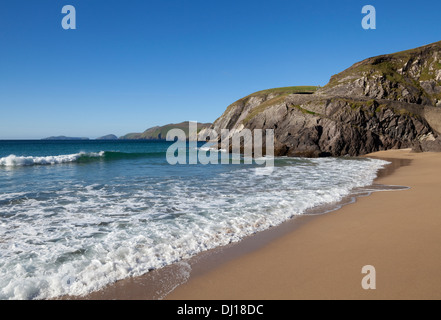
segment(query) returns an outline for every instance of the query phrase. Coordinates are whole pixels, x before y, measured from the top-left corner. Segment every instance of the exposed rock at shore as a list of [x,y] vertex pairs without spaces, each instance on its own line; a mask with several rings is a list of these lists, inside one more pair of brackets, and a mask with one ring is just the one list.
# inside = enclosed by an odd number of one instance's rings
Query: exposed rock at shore
[[[441,132],[441,41],[424,47],[393,54],[367,59],[332,77],[329,83],[323,88],[316,90],[312,87],[292,87],[266,90],[255,93],[237,101],[228,107],[224,113],[210,128],[220,133],[222,129],[230,129],[229,138],[245,129],[273,129],[275,134],[275,154],[279,156],[356,156],[382,150],[401,148],[413,148],[417,151],[441,151],[441,138],[437,138]],[[202,135],[207,134],[208,130],[201,130]]]

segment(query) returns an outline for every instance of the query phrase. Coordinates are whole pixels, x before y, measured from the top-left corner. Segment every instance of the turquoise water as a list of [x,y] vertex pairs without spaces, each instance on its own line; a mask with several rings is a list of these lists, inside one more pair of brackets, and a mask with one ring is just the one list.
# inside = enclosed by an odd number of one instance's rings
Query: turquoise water
[[[40,299],[67,295],[82,295],[98,289],[117,280],[142,274],[192,256],[202,251],[240,240],[246,236],[279,224],[312,207],[338,201],[354,188],[370,185],[385,162],[379,160],[334,158],[318,159],[276,158],[274,171],[268,176],[256,175],[255,165],[169,165],[166,159],[166,150],[172,143],[141,141],[0,141],[0,299]],[[201,150],[189,149],[194,153]]]

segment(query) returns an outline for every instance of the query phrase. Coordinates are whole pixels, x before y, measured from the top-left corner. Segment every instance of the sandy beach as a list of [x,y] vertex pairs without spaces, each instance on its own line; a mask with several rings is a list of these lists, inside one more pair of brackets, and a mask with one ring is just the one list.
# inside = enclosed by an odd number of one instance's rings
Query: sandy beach
[[[413,153],[408,149],[374,153],[367,156],[393,161],[391,165],[387,166],[376,180],[376,184],[411,187],[407,190],[375,192],[366,197],[358,197],[355,203],[345,205],[336,211],[320,215],[298,217],[275,227],[246,238],[241,242],[199,254],[187,261],[149,272],[144,276],[125,279],[87,296],[74,299],[112,299],[147,300],[156,299],[185,300],[225,300],[248,299],[252,300],[335,299],[441,299],[441,209],[441,153]],[[376,275],[376,290],[364,290],[361,284],[363,277],[362,268],[367,265],[375,266]]]
[[[255,250],[219,264],[197,275],[192,275],[187,283],[180,286],[168,295],[166,299],[282,299],[441,299],[441,293],[441,178],[441,153],[413,153],[408,150],[393,150],[371,154],[368,156],[386,159],[411,159],[410,165],[398,168],[393,174],[377,179],[378,184],[409,186],[410,190],[400,191],[376,192],[370,196],[360,198],[353,204],[347,205],[339,210],[310,219],[293,230]],[[376,271],[376,290],[364,290],[361,285],[364,265],[373,265]]]

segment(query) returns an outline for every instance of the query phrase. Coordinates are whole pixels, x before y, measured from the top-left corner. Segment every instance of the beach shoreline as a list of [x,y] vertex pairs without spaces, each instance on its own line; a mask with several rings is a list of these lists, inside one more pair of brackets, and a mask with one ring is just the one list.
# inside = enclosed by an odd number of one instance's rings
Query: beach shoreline
[[[143,276],[125,279],[83,297],[78,297],[74,299],[97,299],[101,300],[114,299],[127,299],[142,300],[171,299],[183,300],[204,299],[295,299],[303,297],[280,294],[268,295],[266,288],[259,294],[250,296],[244,292],[240,294],[227,288],[228,294],[217,295],[216,292],[224,292],[218,288],[224,287],[215,281],[218,277],[219,270],[222,274],[233,272],[230,269],[248,257],[261,254],[265,260],[265,251],[276,243],[297,233],[297,230],[302,229],[322,216],[333,215],[352,205],[354,201],[348,201],[347,203],[341,204],[331,212],[323,215],[309,215],[296,217],[280,225],[248,237],[237,243],[203,252],[192,258],[160,269],[154,270]],[[397,155],[387,151],[385,154],[374,154],[368,156],[393,162],[380,171],[375,183],[388,184],[381,179],[392,179],[394,171],[404,166],[408,166],[413,157]],[[204,289],[204,282],[213,284],[212,294],[210,291],[211,285]],[[242,283],[241,278],[235,280],[233,276],[232,283]],[[399,153],[410,154],[409,150],[400,151]],[[263,283],[262,288],[267,287]],[[255,288],[250,291],[255,292]]]
[[[386,185],[405,185],[411,189],[395,192],[376,192],[336,211],[316,217],[301,225],[294,231],[274,240],[264,247],[226,263],[202,275],[194,277],[168,295],[166,299],[179,300],[219,299],[224,300],[249,299],[289,300],[300,299],[441,299],[441,256],[439,252],[441,217],[438,213],[441,202],[438,193],[441,189],[439,179],[441,172],[441,153],[413,153],[407,149],[385,151],[368,155],[368,157],[382,159],[401,159],[411,161],[410,165],[398,167],[393,174],[380,176],[375,182]],[[362,268],[367,265],[375,266],[376,275],[376,290],[366,290],[362,288]]]

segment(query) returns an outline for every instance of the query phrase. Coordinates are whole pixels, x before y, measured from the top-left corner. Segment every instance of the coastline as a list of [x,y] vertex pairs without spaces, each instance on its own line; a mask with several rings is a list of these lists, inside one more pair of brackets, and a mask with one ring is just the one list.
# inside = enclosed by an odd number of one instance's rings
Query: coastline
[[[300,237],[300,244],[310,240],[316,240],[313,235],[321,231],[315,230],[305,236],[303,229],[312,229],[312,225],[318,224],[322,228],[327,219],[323,220],[325,216],[333,217],[339,215],[341,211],[357,206],[360,201],[370,201],[361,196],[355,203],[347,199],[331,212],[321,215],[310,215],[297,217],[278,226],[246,238],[240,242],[205,252],[185,261],[150,272],[143,276],[125,279],[84,297],[76,297],[72,299],[149,299],[228,299],[298,299],[309,298],[300,293],[304,290],[299,290],[300,295],[293,295],[285,290],[269,289],[279,282],[272,278],[276,274],[280,274],[282,284],[290,280],[289,274],[274,272],[277,268],[287,264],[298,263],[297,251],[283,257],[279,256],[275,261],[283,262],[271,267],[263,274],[257,270],[264,270],[265,263],[258,269],[254,267],[259,265],[259,261],[253,261],[251,267],[247,261],[252,257],[258,256],[265,261],[269,259],[269,248],[273,251],[275,246],[278,252],[286,252],[285,241],[290,238]],[[368,156],[393,161],[393,163],[380,171],[375,183],[396,185],[394,171],[409,164],[416,154],[410,154],[408,150],[394,150]],[[359,284],[361,280],[361,265],[357,270],[357,287],[362,288]],[[247,270],[245,275],[238,274],[233,276],[238,269]],[[301,264],[308,270],[308,259]],[[396,192],[375,192],[375,194],[388,194]],[[261,291],[255,289],[260,282]],[[314,262],[311,269],[317,268]],[[253,279],[249,284],[247,279]],[[323,297],[318,294],[317,298]]]
[[[404,185],[411,189],[395,192],[376,192],[336,211],[316,217],[298,226],[295,231],[285,234],[259,249],[227,262],[199,276],[195,276],[168,295],[166,299],[179,300],[219,299],[223,300],[250,299],[275,299],[279,300],[308,299],[441,299],[441,256],[439,252],[441,219],[439,212],[441,201],[439,194],[441,190],[441,153],[412,153],[407,149],[385,151],[367,155],[371,158],[412,160],[411,164],[397,169],[393,174],[379,177],[375,182],[387,185]],[[361,285],[363,268],[366,264],[376,267],[377,290],[364,290]]]

